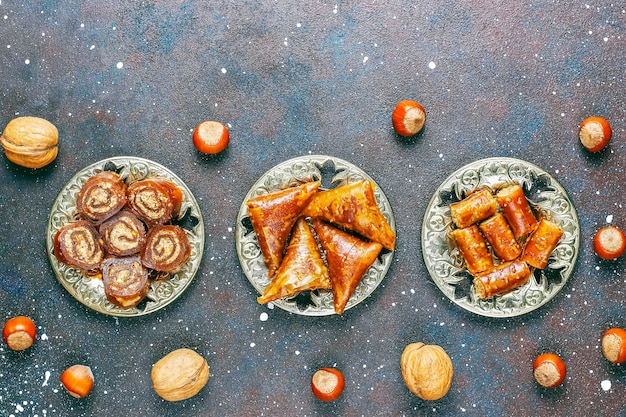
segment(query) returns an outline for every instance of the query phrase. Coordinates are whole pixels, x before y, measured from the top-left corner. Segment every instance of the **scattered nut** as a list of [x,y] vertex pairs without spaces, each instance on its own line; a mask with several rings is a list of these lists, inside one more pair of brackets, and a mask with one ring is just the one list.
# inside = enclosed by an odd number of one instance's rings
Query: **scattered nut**
[[40,168],[49,164],[56,158],[58,151],[58,130],[53,124],[44,119],[30,116],[15,118],[9,122],[0,138],[6,157],[15,164],[29,168]]
[[229,145],[229,132],[227,127],[221,123],[216,121],[204,121],[197,125],[193,132],[192,137],[193,143],[197,150],[205,154],[217,154],[224,150]]
[[435,345],[427,345],[421,342],[409,344],[404,350],[401,357],[401,367],[403,378],[409,390],[419,397],[425,400],[437,400],[445,396],[449,390],[452,382],[453,374],[453,365],[449,356],[442,347]]
[[594,246],[594,250],[599,257],[605,260],[613,260],[619,258],[626,250],[626,236],[622,230],[616,226],[605,226],[598,230],[594,238],[593,244]]
[[316,398],[327,402],[336,400],[342,393],[345,386],[345,380],[342,372],[335,368],[321,368],[313,374],[311,381],[311,388]]
[[16,316],[6,321],[6,322],[3,328],[3,338],[5,342],[10,349],[18,351],[27,349],[34,343],[36,335],[36,328],[34,323],[30,318],[23,316]]
[[602,335],[602,351],[605,358],[610,362],[616,364],[620,364],[626,361],[626,330],[621,328],[610,328]]
[[408,100],[403,100],[397,104],[392,113],[392,124],[395,131],[400,135],[406,137],[416,135],[424,126],[426,119],[426,113],[424,107],[416,101]]
[[554,388],[560,385],[564,380],[566,376],[566,366],[560,357],[551,353],[544,353],[537,357],[533,364],[533,374],[536,381],[542,386],[546,388]]
[[91,391],[94,384],[94,377],[90,367],[83,365],[73,365],[65,370],[60,377],[61,383],[70,395],[76,398],[85,398]]
[[585,119],[581,124],[579,130],[579,138],[583,146],[590,152],[598,152],[607,146],[610,141],[612,134],[612,130],[608,121],[601,117],[593,116]]
[[197,394],[206,384],[209,378],[209,368],[206,360],[201,355],[190,349],[183,348],[172,351],[162,358],[153,365],[151,376],[154,390],[159,396],[168,401],[178,401],[190,398]]

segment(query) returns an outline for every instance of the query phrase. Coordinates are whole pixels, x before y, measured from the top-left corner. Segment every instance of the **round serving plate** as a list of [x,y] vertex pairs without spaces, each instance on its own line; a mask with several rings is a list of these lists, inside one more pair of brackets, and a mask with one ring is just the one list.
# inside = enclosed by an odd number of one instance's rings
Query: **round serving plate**
[[[440,290],[454,303],[470,312],[489,317],[513,317],[528,313],[546,304],[561,291],[574,269],[580,246],[580,228],[576,211],[565,190],[548,172],[526,161],[512,158],[488,158],[473,162],[457,170],[440,185],[427,206],[422,226],[421,241],[424,261],[431,277]],[[468,193],[480,187],[494,188],[515,182],[521,185],[533,210],[558,224],[563,229],[564,233],[558,245],[552,253],[547,267],[543,270],[534,270],[528,283],[508,293],[482,301],[475,293],[471,275],[467,272],[461,255],[451,242],[449,235],[453,225],[450,215],[449,204],[460,200]]]
[[[122,317],[140,316],[155,312],[171,303],[183,293],[192,281],[200,266],[204,248],[204,224],[200,208],[194,196],[184,182],[170,170],[150,160],[135,157],[121,156],[102,160],[86,167],[78,172],[62,189],[53,204],[49,216],[46,233],[47,250],[50,263],[58,280],[74,298],[89,308],[104,314]],[[79,270],[68,266],[58,261],[54,255],[54,236],[59,229],[77,218],[76,209],[76,196],[87,179],[102,171],[115,171],[128,184],[147,178],[160,177],[173,181],[183,192],[183,201],[178,218],[171,223],[178,224],[186,230],[191,247],[191,256],[182,269],[168,279],[152,281],[146,299],[136,307],[128,309],[121,308],[109,302],[106,297],[102,280],[98,277],[88,277]]]
[[[257,239],[250,222],[246,202],[251,198],[301,184],[308,181],[321,180],[321,189],[330,189],[340,185],[351,184],[365,179],[371,181],[374,186],[374,192],[378,205],[395,233],[395,222],[390,203],[381,189],[371,177],[355,165],[335,157],[320,155],[311,155],[290,159],[273,167],[260,177],[250,189],[241,205],[236,221],[236,249],[244,274],[256,290],[262,294],[269,283],[267,276],[268,270],[259,247]],[[317,290],[303,293],[295,297],[279,299],[271,303],[291,313],[308,316],[322,316],[335,314],[332,291],[328,290]],[[394,251],[383,250],[378,258],[366,272],[346,305],[346,310],[355,306],[363,301],[379,286],[390,267]]]

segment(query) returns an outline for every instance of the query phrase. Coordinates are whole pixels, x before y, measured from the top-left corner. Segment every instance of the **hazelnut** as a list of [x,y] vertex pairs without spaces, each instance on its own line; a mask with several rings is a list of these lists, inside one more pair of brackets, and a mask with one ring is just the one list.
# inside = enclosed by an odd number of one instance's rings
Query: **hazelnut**
[[78,364],[68,367],[62,374],[60,378],[62,384],[70,395],[75,398],[85,398],[91,391],[94,384],[94,377],[91,368],[88,366]]
[[8,347],[13,350],[19,351],[27,349],[33,345],[36,335],[36,328],[34,322],[29,317],[23,316],[16,316],[6,321],[6,322],[3,328],[3,338]]
[[603,356],[610,362],[616,364],[620,364],[626,362],[626,329],[620,328],[609,328],[603,335],[601,340]]
[[442,347],[435,345],[427,345],[421,342],[409,344],[404,350],[401,357],[401,367],[403,378],[409,390],[422,399],[427,400],[437,400],[446,395],[450,388],[453,376],[453,365],[449,356]]
[[154,364],[151,373],[153,388],[159,396],[168,401],[181,401],[192,397],[198,393],[207,383],[209,376],[209,368],[206,360],[201,355],[190,349],[183,348],[172,351]]
[[533,374],[536,381],[542,386],[546,388],[554,388],[560,385],[565,380],[566,374],[566,367],[564,362],[558,355],[550,353],[543,353],[536,358],[533,364]]
[[410,100],[402,100],[397,104],[392,113],[392,124],[394,129],[399,135],[407,137],[415,135],[421,131],[426,121],[426,112],[423,106],[418,102]]
[[15,118],[10,121],[5,128],[0,140],[7,158],[14,163],[29,168],[40,168],[49,164],[56,158],[58,151],[58,130],[53,124],[46,120],[41,118],[29,116]]

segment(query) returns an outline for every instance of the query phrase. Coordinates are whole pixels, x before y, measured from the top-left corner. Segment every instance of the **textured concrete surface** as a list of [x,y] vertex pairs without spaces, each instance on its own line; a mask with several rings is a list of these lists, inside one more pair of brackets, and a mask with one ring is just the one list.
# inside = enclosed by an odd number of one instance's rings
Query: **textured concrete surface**
[[[60,154],[52,166],[28,171],[0,158],[0,320],[22,313],[35,319],[39,333],[34,347],[18,354],[0,344],[0,416],[327,416],[431,416],[626,415],[626,372],[602,359],[600,334],[610,326],[626,327],[624,308],[624,260],[603,263],[594,255],[591,242],[596,229],[609,222],[625,229],[626,9],[621,2],[358,1],[316,2],[162,0],[126,2],[0,0],[0,126],[19,115],[36,115],[52,121],[60,130]],[[399,234],[393,264],[382,285],[364,302],[340,317],[306,318],[256,304],[256,292],[241,272],[234,246],[234,219],[246,192],[261,174],[281,161],[308,153],[333,155],[360,166],[379,183],[392,204]],[[538,311],[512,319],[487,319],[464,311],[444,297],[428,276],[419,246],[421,221],[431,195],[451,172],[476,159],[506,155],[530,161],[549,172],[567,189],[580,217],[582,241],[577,267],[562,293]],[[130,154],[163,164],[183,179],[199,200],[206,223],[205,257],[195,281],[175,303],[149,316],[120,320],[92,311],[73,299],[56,280],[46,256],[44,237],[49,210],[58,192],[77,171],[101,158]],[[439,344],[450,354],[456,369],[450,393],[440,401],[423,402],[405,389],[398,362],[405,345],[417,341]],[[190,347],[207,358],[213,376],[197,397],[178,403],[165,403],[151,389],[150,368],[162,355],[179,347]],[[221,120],[231,128],[231,146],[214,158],[198,155],[190,140],[193,126],[205,119]],[[390,114],[397,100],[418,99],[429,112],[425,130],[413,140],[400,139],[391,129]],[[540,389],[532,378],[531,365],[536,355],[545,351],[560,353],[569,368],[566,382],[555,390]],[[578,124],[589,115],[602,115],[611,121],[615,137],[607,150],[592,156],[577,141]],[[320,366],[338,366],[346,376],[345,394],[335,403],[322,403],[312,398],[308,380]],[[58,382],[62,370],[76,362],[91,365],[96,379],[94,391],[82,401],[69,397]]]

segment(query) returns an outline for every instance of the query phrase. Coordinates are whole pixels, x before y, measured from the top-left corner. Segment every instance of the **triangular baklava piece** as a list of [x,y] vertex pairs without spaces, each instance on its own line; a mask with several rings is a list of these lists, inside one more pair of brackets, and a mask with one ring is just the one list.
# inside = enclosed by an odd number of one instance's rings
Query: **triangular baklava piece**
[[339,186],[336,188],[316,193],[302,213],[304,217],[321,218],[355,232],[372,241],[380,243],[386,249],[393,250],[395,246],[395,233],[388,223],[378,206],[374,195],[372,183],[366,179],[352,184]]
[[246,202],[251,223],[257,238],[263,257],[268,268],[268,277],[272,277],[281,263],[286,243],[292,228],[300,214],[320,185],[319,181],[305,183],[299,186],[289,188],[253,198]]
[[375,242],[366,242],[319,219],[312,219],[312,224],[321,245],[325,253],[332,285],[335,313],[342,314],[351,296],[367,270],[374,262],[382,249],[382,244]]
[[304,218],[299,218],[296,223],[292,237],[289,244],[284,258],[274,277],[266,288],[262,296],[257,299],[261,305],[281,298],[294,296],[303,291],[319,289],[327,289],[331,287],[328,270],[323,260],[310,227]]

